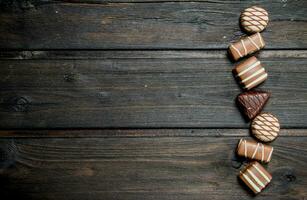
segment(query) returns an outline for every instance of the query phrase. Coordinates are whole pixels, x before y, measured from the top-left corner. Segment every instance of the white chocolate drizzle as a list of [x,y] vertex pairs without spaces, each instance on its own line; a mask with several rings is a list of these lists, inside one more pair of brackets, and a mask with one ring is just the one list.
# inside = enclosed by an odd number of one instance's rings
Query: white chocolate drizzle
[[257,152],[259,147],[259,143],[257,143],[257,145],[252,156],[252,158],[253,160]]
[[265,71],[264,67],[263,69],[262,67],[261,69],[255,72],[255,73],[248,77],[242,80],[242,84],[243,83],[247,81],[256,76]]
[[268,175],[265,175],[255,164],[251,165],[256,169],[267,182],[270,182],[270,179],[266,176]]
[[262,42],[262,37],[259,32],[257,34],[259,38],[260,44],[261,42],[261,47],[265,46],[264,45],[263,40]]
[[[256,50],[260,50],[260,47],[249,37],[247,37],[252,44],[258,49]],[[262,44],[262,43],[261,42],[261,44]]]
[[243,56],[239,50],[233,45],[231,43],[230,47],[234,49],[238,54],[240,57],[244,57]]
[[261,191],[260,188],[256,185],[255,184],[248,176],[241,172],[240,172],[243,177],[252,187],[255,191],[259,193]]
[[258,184],[259,185],[263,188],[265,187],[264,183],[258,179],[258,178],[251,170],[247,169],[248,174],[255,180]]
[[250,89],[252,87],[250,86],[256,85],[260,82],[264,81],[267,77],[267,73],[266,73],[261,76],[257,78],[257,79],[245,86],[246,89]]
[[268,163],[271,159],[272,154],[273,150],[273,146],[271,150],[271,151],[267,159],[267,161]]
[[[256,50],[251,49],[249,53],[248,51],[245,43],[247,39],[251,42],[253,46],[255,46],[257,50],[260,50],[264,45],[264,41],[263,43],[262,38],[259,32],[257,34],[258,38],[259,36],[259,41],[261,45],[262,46],[257,45],[257,44],[253,39],[248,36],[246,38],[242,39],[239,40],[239,44],[240,42],[244,51],[244,52],[243,56],[242,54],[238,48],[236,48],[232,43],[229,48],[231,48],[235,50],[239,56],[240,58],[249,54],[250,53],[252,53]],[[236,44],[238,44],[237,42]]]
[[241,39],[240,41],[243,47],[244,51],[244,55],[247,55],[247,50],[245,46],[244,40]]
[[245,69],[239,73],[238,74],[237,76],[241,76],[250,70],[259,65],[260,65],[260,61],[258,61],[254,63],[249,66]]
[[238,152],[240,148],[241,149],[244,151],[241,155],[244,153],[244,157],[247,158],[258,160],[262,162],[269,162],[271,158],[273,150],[273,147],[266,149],[264,144],[260,143],[254,144],[256,145],[250,145],[249,147],[249,143],[244,139],[240,139],[240,141],[238,145],[238,150],[237,150]]
[[[262,150],[262,155],[261,160],[263,163],[264,159],[264,146],[261,142]],[[268,159],[268,161],[269,161],[269,160]]]

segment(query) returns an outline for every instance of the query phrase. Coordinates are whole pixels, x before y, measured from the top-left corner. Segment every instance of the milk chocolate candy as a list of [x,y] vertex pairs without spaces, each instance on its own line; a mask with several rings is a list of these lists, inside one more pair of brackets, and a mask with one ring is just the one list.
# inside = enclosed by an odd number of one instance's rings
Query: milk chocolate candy
[[229,53],[235,61],[245,56],[253,53],[261,49],[265,46],[265,43],[260,33],[256,33],[252,35],[245,37],[234,43],[229,46]]
[[241,14],[240,19],[241,27],[248,33],[254,33],[263,31],[266,27],[268,23],[269,20],[267,11],[264,9],[260,7],[256,6],[251,6],[253,7],[246,8]]
[[272,180],[272,176],[270,174],[262,165],[255,161],[246,166],[246,168],[241,171],[240,170],[239,178],[256,194],[260,193],[271,181]]
[[238,155],[252,160],[256,160],[267,163],[270,162],[272,155],[273,151],[273,147],[260,143],[250,140],[240,139],[240,140],[237,147],[237,153]]
[[252,134],[259,140],[263,142],[270,142],[274,140],[278,136],[280,129],[280,125],[278,120],[273,114],[267,113],[262,113],[255,117],[251,124]]
[[263,82],[267,79],[268,75],[265,70],[265,69],[257,58],[253,56],[245,60],[240,63],[233,69],[233,73],[234,73],[236,79],[238,79],[240,83],[243,87],[245,90],[249,90],[257,86]]
[[270,96],[270,94],[269,92],[261,91],[250,91],[239,94],[237,97],[237,103],[239,107],[242,112],[248,119],[252,119],[258,115],[261,111],[267,102]]

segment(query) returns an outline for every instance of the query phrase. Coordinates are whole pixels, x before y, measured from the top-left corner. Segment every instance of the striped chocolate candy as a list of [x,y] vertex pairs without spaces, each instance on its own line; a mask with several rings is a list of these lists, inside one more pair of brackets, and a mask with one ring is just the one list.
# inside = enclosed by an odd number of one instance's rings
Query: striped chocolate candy
[[238,41],[230,45],[228,51],[230,56],[236,61],[243,57],[244,57],[262,49],[265,45],[265,43],[260,33],[259,32],[249,36],[247,36],[242,38]]
[[262,165],[255,161],[251,163],[244,169],[245,170],[240,171],[239,178],[256,194],[260,193],[270,182],[272,180],[272,176],[268,173],[266,169],[262,167]]
[[273,151],[273,147],[260,143],[250,140],[240,139],[240,140],[237,147],[237,154],[240,156],[242,156],[249,159],[256,160],[267,163],[270,162],[272,155]]
[[260,84],[266,80],[268,75],[265,70],[265,69],[257,58],[253,56],[242,62],[236,66],[233,70],[233,72],[236,77],[240,82],[243,85],[244,89],[249,90],[255,87]]

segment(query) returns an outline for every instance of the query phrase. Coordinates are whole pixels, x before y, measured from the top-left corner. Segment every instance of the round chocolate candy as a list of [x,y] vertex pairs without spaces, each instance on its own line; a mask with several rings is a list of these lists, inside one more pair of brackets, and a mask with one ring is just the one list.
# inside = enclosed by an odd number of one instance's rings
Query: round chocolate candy
[[251,126],[252,134],[258,139],[263,142],[270,142],[274,140],[278,136],[280,129],[280,125],[278,119],[273,115],[269,113],[262,113],[255,117],[251,124]]
[[254,33],[263,31],[266,27],[268,23],[269,20],[267,11],[264,9],[260,7],[256,6],[252,6],[252,7],[247,8],[241,13],[240,20],[241,26],[246,32],[250,33]]

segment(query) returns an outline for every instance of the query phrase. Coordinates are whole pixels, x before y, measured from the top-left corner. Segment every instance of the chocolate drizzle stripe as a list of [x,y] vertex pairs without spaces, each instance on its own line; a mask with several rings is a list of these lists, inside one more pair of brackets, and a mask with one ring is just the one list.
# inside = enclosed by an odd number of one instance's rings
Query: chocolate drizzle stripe
[[263,100],[261,95],[258,95],[258,98],[253,98],[249,99],[255,104],[253,105],[260,105],[261,104],[260,100]]
[[254,28],[259,29],[257,30],[261,31],[263,27],[262,25],[256,25],[252,23],[247,24],[249,25],[245,25],[247,29],[248,28],[249,29]]
[[241,20],[243,24],[249,23],[252,22],[258,22],[256,23],[261,24],[266,23],[264,25],[267,23],[263,20],[260,21],[258,20],[253,19],[248,16],[243,16]]
[[240,40],[244,50],[244,55],[247,55],[247,50],[245,46],[244,40]]
[[263,163],[264,159],[264,146],[261,142],[262,150],[262,155],[261,160]]
[[243,21],[243,23],[242,21],[243,25],[247,25],[250,24],[248,25],[252,24],[257,25],[255,26],[262,25],[266,25],[264,21],[249,20],[247,21]]
[[[261,69],[263,67],[260,65],[255,68],[251,70],[247,73],[239,78],[241,78],[241,80],[246,78],[250,76],[254,73]],[[267,72],[261,72],[261,73],[252,78],[244,83],[243,83],[245,86],[251,83],[255,80]]]
[[[270,131],[265,130],[261,129],[263,130],[255,129],[253,129],[257,132],[254,134],[266,137],[267,139],[271,139],[275,137],[276,137],[277,133],[276,135],[270,132]],[[263,128],[261,127],[254,127],[257,128]]]
[[263,25],[256,25],[252,23],[248,23],[250,24],[246,24],[245,27],[249,29],[254,28],[258,29],[260,31],[265,28],[264,27]]
[[267,73],[264,74],[249,84],[244,87],[247,89],[252,88],[250,87],[258,84],[258,83],[264,81],[267,77]]
[[257,187],[259,186],[256,186],[252,180],[246,175],[244,173],[240,172],[243,177],[252,187],[256,192],[260,192],[261,190]]
[[231,43],[231,47],[237,52],[240,57],[242,57],[242,55],[240,51],[233,45]]
[[259,143],[257,143],[257,145],[252,156],[252,158],[253,160],[257,152],[259,147]]
[[258,31],[257,34],[259,38],[261,45],[262,48],[264,45],[262,38],[262,37]]
[[267,176],[267,175],[264,174],[256,165],[256,164],[251,165],[260,173],[262,177],[266,179],[267,182],[270,182],[270,180]]
[[262,8],[255,6],[252,7],[252,8],[257,11],[261,13],[262,13],[262,14],[267,16],[268,15],[267,12],[268,11],[266,11]]
[[262,67],[261,69],[255,72],[255,73],[248,77],[242,80],[242,83],[244,83],[254,77],[265,71],[264,67],[263,69]]
[[241,76],[253,68],[259,65],[260,63],[260,61],[258,61],[250,65],[245,69],[236,75],[239,76],[237,77]]
[[260,50],[260,47],[249,37],[247,37],[252,44],[258,49],[256,50]]
[[263,9],[259,7],[255,6],[252,7],[245,10],[250,13],[259,12],[263,15],[267,15],[267,12]]
[[267,159],[267,161],[268,163],[271,159],[272,154],[273,150],[273,146],[271,150],[271,151]]
[[248,174],[255,180],[255,182],[263,188],[265,187],[264,183],[258,179],[258,178],[251,170],[247,169]]
[[261,23],[261,21],[264,21],[264,23],[266,19],[264,19],[264,18],[260,16],[252,15],[249,16],[245,15],[244,17],[243,15],[243,20],[252,21],[258,21],[256,22]]
[[264,25],[266,24],[265,20],[262,19],[258,20],[257,20],[253,18],[250,17],[252,16],[243,16],[241,20],[241,23],[246,24],[246,23],[255,22],[259,25],[261,24]]
[[242,14],[242,18],[245,17],[257,17],[262,20],[267,20],[268,18],[268,16],[262,13],[257,13],[257,14],[249,12],[245,12],[243,13]]

